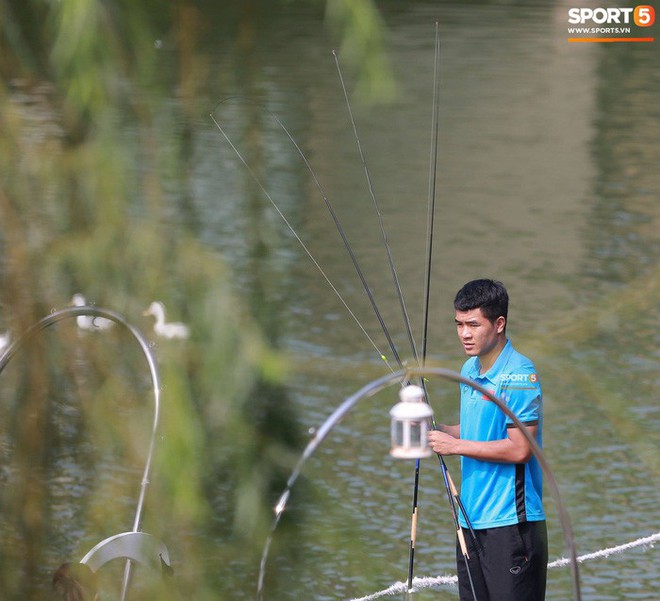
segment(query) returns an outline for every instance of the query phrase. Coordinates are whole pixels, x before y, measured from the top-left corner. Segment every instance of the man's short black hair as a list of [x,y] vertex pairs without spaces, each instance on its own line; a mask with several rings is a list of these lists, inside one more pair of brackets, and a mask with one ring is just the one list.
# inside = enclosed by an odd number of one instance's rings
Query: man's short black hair
[[492,323],[499,317],[502,316],[506,319],[508,314],[508,294],[505,287],[501,282],[490,279],[478,279],[466,283],[458,292],[454,300],[454,308],[458,311],[469,311],[475,309],[480,308],[485,317]]

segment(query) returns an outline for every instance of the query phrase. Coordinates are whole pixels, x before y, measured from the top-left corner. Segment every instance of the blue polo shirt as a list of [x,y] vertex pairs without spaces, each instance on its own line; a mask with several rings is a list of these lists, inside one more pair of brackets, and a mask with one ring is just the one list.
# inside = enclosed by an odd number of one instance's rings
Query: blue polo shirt
[[[527,464],[515,464],[486,461],[465,457],[461,457],[461,470],[462,474],[461,497],[473,527],[479,529],[512,525],[520,522],[545,520],[545,515],[542,503],[542,470],[535,455]],[[480,363],[478,357],[471,357],[465,363],[461,371],[461,375],[474,381],[507,403],[512,412],[524,425],[538,425],[537,443],[542,444],[542,393],[539,379],[533,362],[516,351],[508,339],[506,344],[492,367],[484,374],[480,374]],[[460,421],[460,435],[462,439],[481,441],[501,440],[507,437],[507,427],[515,427],[511,420],[491,401],[481,393],[461,382]],[[462,515],[460,524],[467,526]]]

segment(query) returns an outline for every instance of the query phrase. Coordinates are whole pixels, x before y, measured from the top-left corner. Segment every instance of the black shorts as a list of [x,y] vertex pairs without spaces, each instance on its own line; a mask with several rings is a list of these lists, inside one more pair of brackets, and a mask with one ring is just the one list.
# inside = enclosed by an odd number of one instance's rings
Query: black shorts
[[474,588],[473,592],[462,551],[457,543],[457,566],[460,601],[471,601],[479,601],[544,601],[545,597],[548,554],[546,521],[534,521],[503,527],[475,530],[476,544],[468,529],[464,529],[469,557],[469,571]]

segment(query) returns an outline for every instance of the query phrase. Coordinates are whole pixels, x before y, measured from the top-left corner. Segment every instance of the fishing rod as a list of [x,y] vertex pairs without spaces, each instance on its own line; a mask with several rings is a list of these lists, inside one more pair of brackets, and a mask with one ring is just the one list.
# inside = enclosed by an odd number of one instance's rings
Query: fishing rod
[[[427,354],[428,330],[433,249],[435,217],[438,147],[439,131],[440,49],[439,24],[436,20],[435,29],[434,79],[433,103],[431,131],[431,145],[429,170],[430,174],[429,182],[427,223],[426,264],[425,270],[423,319],[422,336],[422,367],[425,366]],[[459,544],[466,568],[467,575],[474,600],[478,600],[476,594],[469,564],[469,555],[464,534],[459,522],[459,511],[462,513],[467,525],[478,553],[478,541],[469,517],[442,454],[437,453],[450,508]],[[422,377],[422,386],[428,403],[427,388]],[[431,417],[431,425],[434,430],[438,429],[434,417]],[[411,565],[409,580],[409,589],[412,583],[412,567]],[[417,496],[416,490],[414,496]]]
[[[377,303],[354,251],[347,237],[344,229],[330,200],[305,154],[288,129],[276,115],[262,107],[265,112],[270,115],[286,135],[298,153],[311,176],[317,189],[318,190],[342,240],[369,300],[397,364],[399,368],[403,368],[403,363],[390,333],[383,318]],[[232,147],[265,194],[298,240],[309,255],[310,253],[265,189],[239,152],[229,139],[227,135],[211,114],[211,118]],[[412,334],[403,297],[387,242],[387,237],[381,222],[381,228],[388,251],[398,293],[401,300],[404,316],[415,360],[417,361],[417,353]],[[376,348],[383,360],[387,362],[386,357]],[[372,191],[372,196],[377,207],[376,199]],[[320,269],[319,265],[314,260],[315,265]]]
[[431,131],[431,145],[429,167],[430,174],[429,179],[428,205],[427,216],[426,259],[425,267],[424,300],[422,336],[422,364],[423,366],[427,355],[428,326],[430,300],[431,272],[434,233],[436,190],[438,149],[439,126],[439,74],[440,48],[438,23],[436,22],[433,101]]
[[[399,368],[403,368],[403,363],[380,312],[372,292],[332,204],[319,181],[306,156],[289,131],[275,114],[270,114],[285,133],[301,157],[323,199],[343,242],[388,342],[390,348]],[[373,188],[372,182],[360,141],[355,120],[352,112],[337,53],[333,51],[336,65],[354,133],[357,143],[362,163],[367,179],[369,191],[377,214],[382,238],[387,252],[388,261],[402,312],[404,322],[414,359],[418,363],[418,355],[404,298],[397,274],[379,206]],[[416,538],[418,507],[419,476],[420,460],[416,459],[414,491],[411,522],[410,555],[408,575],[409,591],[412,587],[413,569]],[[248,165],[211,114],[213,120],[246,167]],[[261,188],[274,205],[273,199],[267,193],[263,186],[258,182]],[[293,233],[302,245],[307,250],[298,235]],[[447,488],[450,501],[449,485],[447,483]],[[291,230],[289,222],[285,220]],[[256,177],[248,167],[249,171]],[[276,207],[281,216],[284,217]]]
[[[372,180],[358,132],[356,123],[351,106],[337,53],[333,51],[335,63],[352,129],[367,182],[368,189],[378,220],[382,240],[386,250],[387,258],[402,314],[404,324],[415,363],[419,364],[417,349],[414,339],[406,306],[383,221],[381,211],[375,195]],[[415,466],[412,506],[410,543],[407,581],[409,593],[412,589],[418,515],[418,502],[420,459],[416,458]]]
[[[228,135],[211,112],[210,117],[255,182],[269,201],[320,273],[366,337],[390,371],[394,371],[385,354],[381,351],[330,279],[274,200],[268,191],[242,154],[233,143]],[[262,107],[264,111],[272,116],[289,138],[303,159],[323,197],[332,215],[344,243],[347,248],[377,316],[397,363],[401,367],[402,363],[380,312],[377,307],[375,300],[362,271],[357,264],[357,260],[324,191],[309,164],[306,157],[287,129],[276,116],[266,109]],[[216,107],[226,101],[220,101]]]
[[[387,340],[393,355],[399,367],[404,367],[401,359],[366,279],[334,209],[306,156],[287,128],[276,115],[262,107],[264,111],[270,115],[287,136],[302,159],[323,199],[351,259]],[[278,213],[337,296],[367,337],[384,362],[392,369],[385,356],[378,348],[341,295],[278,206],[259,178],[212,113],[209,115],[216,126],[246,168],[248,172]],[[399,297],[412,351],[416,361],[418,361],[417,351],[412,334],[403,296],[396,272],[379,208],[374,193],[363,152],[361,154],[364,168],[368,178],[371,195],[378,215],[384,242],[386,246],[395,284]],[[409,580],[411,583],[416,530],[418,478],[419,478],[419,459],[416,463],[416,476],[411,533],[411,558],[409,570]],[[456,491],[452,481],[450,486],[447,476],[443,474],[447,487],[448,494],[451,501],[451,490]],[[348,99],[335,52],[335,57],[347,103]],[[351,116],[355,134],[360,146],[354,119]]]
[[[290,132],[277,116],[265,109],[285,133],[305,164],[322,198],[349,255],[399,368],[403,368],[403,363],[398,352],[366,279],[334,208],[306,156]],[[412,352],[416,362],[418,362],[418,356],[403,295],[389,245],[381,214],[373,189],[369,172],[360,143],[356,125],[352,113],[336,52],[333,51],[342,87],[367,178],[370,192],[379,220],[382,237],[387,251],[388,259],[398,296]],[[354,315],[311,254],[304,243],[287,220],[240,152],[231,141],[211,112],[211,118],[253,178],[279,214],[343,303],[356,320]],[[412,585],[416,533],[420,460],[416,459],[416,463],[410,546],[410,556],[408,578],[410,590]],[[374,347],[384,361],[385,357],[372,341]]]
[[413,355],[417,362],[417,351],[404,298],[393,259],[386,231],[384,225],[380,208],[376,198],[369,169],[365,157],[357,130],[357,126],[353,114],[337,53],[333,51],[334,58],[350,121],[356,142],[362,166],[366,177],[368,190],[374,206],[375,212],[377,216],[381,235],[386,251],[389,265],[402,313],[404,323]]
[[[432,120],[432,137],[429,188],[429,205],[427,221],[427,245],[426,272],[424,296],[424,316],[422,354],[422,367],[426,360],[431,270],[435,208],[438,143],[439,83],[439,27],[436,21],[434,81]],[[333,51],[336,66],[358,150],[367,181],[368,189],[377,215],[383,242],[385,246],[395,288],[398,296],[403,318],[414,359],[419,364],[418,356],[402,291],[397,274],[379,206],[374,191],[372,181],[360,140],[339,61],[337,53]],[[442,455],[438,455],[448,500],[462,553],[465,559],[469,580],[475,601],[476,596],[468,563],[469,556],[464,535],[459,523],[457,505],[464,516],[476,545],[476,536],[452,478]],[[418,500],[420,459],[416,459],[414,476],[408,575],[407,583],[409,593],[412,589],[418,513]],[[423,378],[421,384],[428,403],[428,392]],[[437,429],[434,418],[432,420],[432,429]]]
[[[348,253],[399,368],[403,369],[403,363],[398,352],[361,267],[333,206],[305,154],[289,131],[277,116],[266,109],[262,109],[270,115],[284,132],[300,156],[322,198]],[[360,143],[340,68],[336,53],[333,51],[350,115],[369,185],[370,192],[379,218],[380,227],[395,285],[401,306],[405,324],[415,361],[419,361],[402,292],[397,275],[382,219]],[[273,199],[224,130],[211,112],[211,118],[253,178],[311,259],[356,321],[357,319],[296,232],[276,204]],[[416,468],[411,535],[410,549],[411,557],[414,557],[417,515],[417,498],[420,460],[416,459]],[[369,337],[372,344],[383,360],[387,363],[387,359]],[[412,559],[409,571],[409,581],[412,582]],[[364,328],[358,322],[364,333],[368,336]]]
[[[406,330],[414,359],[419,365],[418,353],[410,325],[410,321],[402,291],[397,274],[379,206],[374,191],[369,169],[367,164],[358,133],[356,124],[350,104],[347,91],[338,58],[336,52],[333,52],[340,81],[358,150],[367,181],[368,189],[377,215],[382,238],[385,248],[394,284],[398,297]],[[413,490],[410,545],[409,550],[409,562],[407,583],[409,593],[412,589],[418,513],[418,499],[420,464],[420,459],[416,459]],[[443,476],[447,485],[448,498],[451,506],[453,502],[446,473],[443,469]],[[427,394],[426,388],[422,382],[426,398]],[[424,295],[428,298],[428,294]]]

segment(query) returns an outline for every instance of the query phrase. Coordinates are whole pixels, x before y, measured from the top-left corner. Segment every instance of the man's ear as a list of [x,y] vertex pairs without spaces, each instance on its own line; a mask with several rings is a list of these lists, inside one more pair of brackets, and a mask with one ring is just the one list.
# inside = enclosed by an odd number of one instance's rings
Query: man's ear
[[496,323],[497,333],[499,334],[504,332],[506,324],[506,318],[503,316],[499,316],[496,320],[495,325]]

